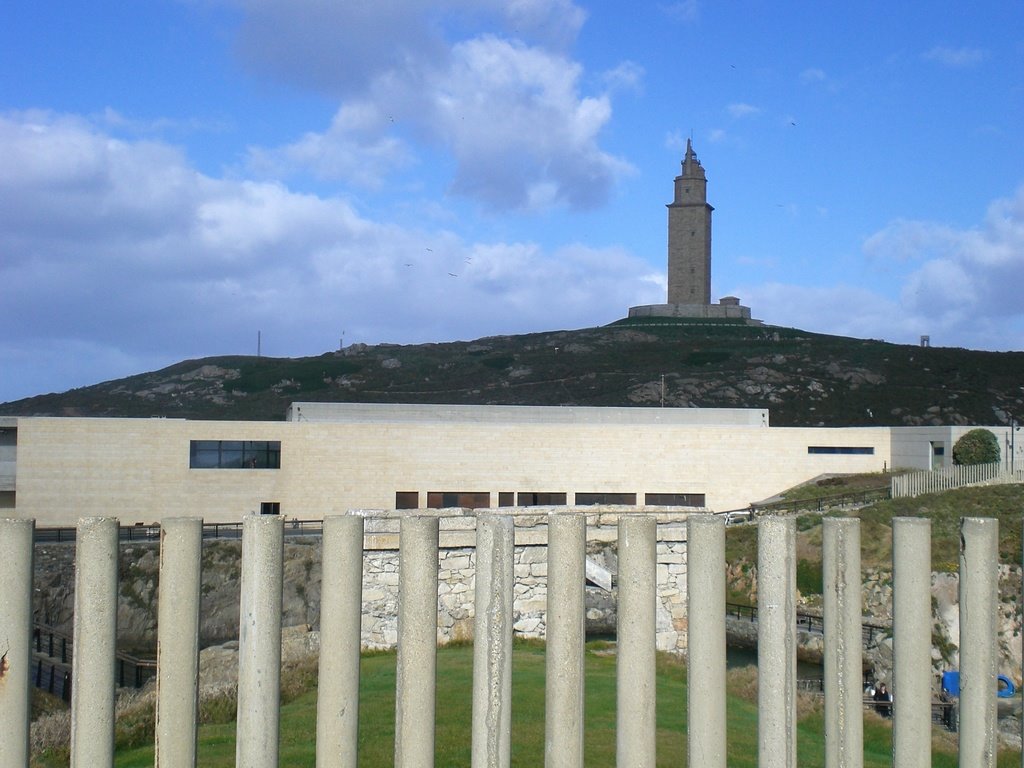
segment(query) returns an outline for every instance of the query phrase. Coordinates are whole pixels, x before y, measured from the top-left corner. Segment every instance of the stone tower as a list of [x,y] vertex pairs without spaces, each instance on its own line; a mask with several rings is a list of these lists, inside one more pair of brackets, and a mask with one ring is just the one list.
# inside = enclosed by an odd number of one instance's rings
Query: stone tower
[[711,232],[713,207],[707,203],[707,181],[704,169],[696,156],[688,139],[681,174],[674,179],[674,201],[668,205],[668,304],[709,305],[711,301]]
[[750,307],[741,306],[739,298],[732,296],[721,297],[718,304],[711,304],[711,223],[713,207],[707,203],[707,181],[705,172],[692,148],[692,142],[688,139],[681,174],[674,179],[674,201],[668,205],[668,251],[667,304],[642,305],[629,308],[629,318],[676,318],[685,321],[689,320],[710,321],[762,325],[760,320],[752,319]]

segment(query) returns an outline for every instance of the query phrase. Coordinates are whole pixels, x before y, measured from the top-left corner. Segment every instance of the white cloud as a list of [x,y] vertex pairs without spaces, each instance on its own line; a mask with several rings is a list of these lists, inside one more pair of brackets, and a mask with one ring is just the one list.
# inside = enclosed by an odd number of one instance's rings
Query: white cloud
[[558,189],[554,198],[575,208],[591,208],[604,202],[616,178],[632,169],[627,163],[600,150],[596,137],[612,115],[608,96],[579,97],[578,86],[581,68],[569,60],[493,37],[484,37],[461,43],[454,48],[452,68],[435,87],[431,126],[456,158],[457,168],[452,191],[478,199],[497,209],[527,209],[530,189],[539,184],[553,184]]
[[146,135],[164,135],[170,133],[181,135],[196,133],[220,133],[229,129],[231,125],[223,120],[206,120],[197,118],[175,119],[164,117],[145,119],[126,115],[108,106],[98,114],[91,117],[97,124],[119,132],[137,136]]
[[897,221],[865,242],[865,251],[876,260],[891,257],[909,264],[912,268],[903,290],[904,303],[925,316],[944,317],[950,310],[957,310],[963,318],[989,318],[994,321],[1011,316],[1024,317],[1024,306],[1020,301],[1019,287],[1024,281],[1024,186],[1012,197],[992,202],[980,227],[966,230],[957,230],[944,225],[915,221]]
[[578,93],[582,67],[559,54],[489,35],[455,44],[443,70],[423,70],[414,78],[380,77],[367,98],[348,101],[339,111],[327,133],[309,134],[293,144],[274,150],[252,150],[251,157],[255,166],[281,171],[293,163],[324,177],[364,182],[378,180],[385,171],[409,161],[405,145],[386,138],[383,132],[394,121],[412,126],[415,133],[450,152],[456,164],[450,190],[497,210],[535,210],[557,205],[589,209],[605,202],[616,179],[633,171],[628,163],[601,150],[597,137],[612,115],[608,95],[585,97]]
[[664,139],[664,146],[668,149],[676,151],[681,151],[685,149],[686,143],[686,139],[682,132],[678,130],[667,132]]
[[[508,21],[512,31],[516,37],[526,35],[552,46],[565,47],[573,42],[586,19],[586,12],[569,0],[492,0],[491,4],[499,8]],[[466,4],[470,7],[480,0],[469,0]]]
[[[312,4],[309,14],[295,13],[292,3],[269,0],[246,6],[246,19],[240,37],[243,53],[254,65],[338,95],[344,99],[328,130],[308,133],[282,147],[250,147],[249,169],[271,175],[300,171],[361,186],[382,185],[390,172],[414,162],[413,141],[449,152],[455,161],[450,191],[496,210],[534,210],[557,205],[590,209],[606,201],[617,178],[632,171],[630,164],[601,150],[598,136],[611,117],[611,91],[639,89],[644,70],[629,61],[602,75],[608,92],[589,95],[581,93],[582,67],[565,53],[586,17],[570,0],[450,0],[442,2]],[[450,42],[445,34],[449,28],[498,31],[475,31]]]
[[610,91],[623,91],[639,93],[642,89],[645,72],[643,67],[633,61],[626,61],[621,63],[614,68],[603,73],[602,80]]
[[953,48],[944,46],[936,46],[921,55],[924,60],[938,63],[951,68],[968,68],[976,65],[988,58],[988,52],[983,49],[970,47]]
[[744,304],[752,308],[752,314],[770,324],[862,338],[885,338],[892,341],[895,336],[912,333],[911,325],[893,318],[900,318],[896,303],[870,290],[848,285],[822,287],[796,285],[773,282],[761,285],[743,286],[730,293],[741,297]]
[[697,21],[700,15],[699,0],[677,0],[679,1],[663,4],[661,7],[664,12],[671,17],[679,21],[686,23],[692,23]]
[[[0,313],[6,336],[0,347],[0,369],[5,371],[0,400],[101,380],[195,356],[252,352],[256,330],[262,330],[266,354],[314,354],[332,348],[343,328],[349,341],[419,342],[602,324],[623,315],[629,305],[659,301],[663,291],[650,281],[650,267],[623,250],[571,244],[551,250],[529,242],[468,242],[446,229],[391,226],[366,218],[340,199],[297,193],[278,183],[214,178],[195,171],[177,149],[157,143],[118,141],[80,118],[38,113],[0,115],[0,197],[9,202],[0,211]],[[48,386],[32,370],[52,372]]]
[[339,179],[363,187],[379,189],[388,173],[413,162],[413,152],[401,139],[387,134],[387,127],[395,121],[393,116],[383,114],[375,104],[368,102],[353,102],[342,106],[335,115],[331,125],[325,133],[309,132],[296,141],[278,148],[249,147],[248,167],[256,173],[272,177],[286,175],[303,168],[319,179]]
[[817,89],[824,89],[829,92],[835,92],[839,90],[839,84],[822,69],[818,67],[809,67],[800,72],[799,81],[805,86]]
[[739,119],[758,114],[761,112],[760,108],[746,103],[734,103],[727,106],[727,112],[734,118]]
[[893,288],[891,297],[882,292],[847,286],[822,288],[776,284],[743,287],[739,293],[755,310],[755,314],[773,324],[790,325],[832,333],[914,343],[920,334],[931,334],[934,344],[996,350],[1024,350],[1024,304],[1020,299],[1020,287],[1024,282],[1024,186],[1013,197],[993,201],[983,222],[976,228],[960,230],[945,225],[916,221],[897,221],[865,240],[864,249],[870,267],[882,273]]

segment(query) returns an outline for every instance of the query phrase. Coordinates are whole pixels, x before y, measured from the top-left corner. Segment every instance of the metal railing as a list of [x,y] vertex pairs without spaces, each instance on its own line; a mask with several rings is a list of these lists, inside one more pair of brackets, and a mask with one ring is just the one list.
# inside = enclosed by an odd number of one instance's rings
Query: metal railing
[[822,511],[841,507],[860,506],[891,497],[890,487],[881,487],[853,491],[807,499],[783,500],[759,504],[752,504],[750,508],[753,516],[769,513],[790,513],[800,511]]
[[[138,524],[127,526],[119,526],[117,538],[121,541],[159,541],[161,526],[157,523],[152,524]],[[62,526],[64,527],[40,527],[35,529],[35,542],[40,543],[63,543],[76,541],[76,527]],[[204,539],[241,539],[243,522],[231,522],[229,523],[203,523],[202,530]],[[284,528],[284,536],[318,535],[322,533],[323,520],[293,519],[285,519]]]
[[[796,611],[795,616],[797,630],[813,634],[825,635],[825,621],[822,615]],[[757,606],[726,602],[726,616],[741,619],[747,619],[752,623],[756,624],[758,620],[758,610]],[[880,623],[861,621],[863,645],[867,646],[873,643],[876,635],[885,634],[891,631],[891,627]]]
[[[38,688],[70,700],[70,675],[73,665],[73,636],[48,625],[35,623],[32,633],[32,652],[35,670],[33,684]],[[115,655],[115,682],[118,687],[140,688],[156,675],[156,659],[145,659],[118,651]]]
[[994,463],[973,465],[956,465],[939,470],[914,472],[893,477],[891,481],[891,493],[893,498],[912,497],[976,485],[988,485],[1018,483],[1024,482],[1024,468],[1012,470],[999,461]]

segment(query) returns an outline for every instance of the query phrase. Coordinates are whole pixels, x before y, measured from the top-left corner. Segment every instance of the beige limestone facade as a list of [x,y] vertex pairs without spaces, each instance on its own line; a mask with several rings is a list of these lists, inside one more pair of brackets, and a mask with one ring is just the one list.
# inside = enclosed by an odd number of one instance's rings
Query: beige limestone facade
[[325,404],[303,403],[291,407],[288,422],[263,422],[101,418],[17,418],[14,430],[16,443],[7,460],[13,480],[8,505],[16,516],[36,518],[38,525],[72,525],[82,516],[115,515],[125,524],[156,522],[168,515],[200,515],[208,522],[237,522],[247,513],[269,508],[293,519],[313,519],[354,509],[490,508],[544,506],[623,505],[637,510],[678,507],[719,512],[740,509],[823,474],[880,471],[893,465],[928,469],[938,458],[948,464],[952,442],[967,428],[774,428],[764,409],[560,408],[556,407]]

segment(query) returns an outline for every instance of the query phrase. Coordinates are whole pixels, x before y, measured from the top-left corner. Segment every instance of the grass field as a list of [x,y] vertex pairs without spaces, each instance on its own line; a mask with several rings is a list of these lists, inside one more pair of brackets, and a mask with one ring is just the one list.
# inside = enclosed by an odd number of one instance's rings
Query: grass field
[[[462,645],[439,648],[435,763],[438,767],[470,765],[472,647]],[[524,768],[544,765],[544,646],[536,643],[517,643],[514,658],[512,764]],[[393,765],[394,723],[395,654],[381,652],[363,657],[360,704],[360,767]],[[596,646],[587,652],[585,764],[590,768],[615,765],[615,657]],[[686,766],[686,667],[671,657],[659,655],[657,682],[657,766]],[[756,674],[749,668],[731,672],[728,705],[728,765],[753,768],[757,760]],[[316,692],[313,688],[284,706],[281,713],[281,766],[315,766]],[[799,765],[824,766],[824,726],[819,703],[806,698],[798,729]],[[210,768],[234,766],[234,722],[203,726],[200,733],[199,764]],[[871,712],[865,714],[865,767],[871,768],[891,765],[891,727]],[[933,766],[956,766],[955,737],[935,730]],[[120,768],[139,768],[153,765],[153,749],[149,747],[119,751],[116,764]],[[998,766],[1020,766],[1019,752],[1001,753]]]

